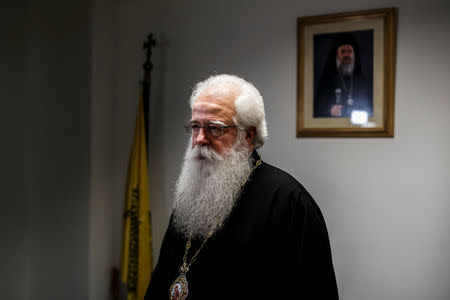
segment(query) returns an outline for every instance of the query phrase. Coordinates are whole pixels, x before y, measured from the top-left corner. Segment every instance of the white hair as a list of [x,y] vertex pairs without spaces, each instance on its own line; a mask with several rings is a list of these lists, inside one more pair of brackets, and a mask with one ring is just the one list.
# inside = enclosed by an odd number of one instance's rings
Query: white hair
[[247,129],[252,126],[256,127],[256,135],[253,144],[256,149],[261,147],[267,139],[268,137],[267,127],[265,117],[264,104],[263,99],[259,92],[254,85],[237,76],[225,74],[210,76],[209,78],[196,84],[190,98],[191,110],[197,98],[206,88],[230,84],[237,87],[239,89],[240,93],[235,101],[236,115],[232,118],[238,128]]

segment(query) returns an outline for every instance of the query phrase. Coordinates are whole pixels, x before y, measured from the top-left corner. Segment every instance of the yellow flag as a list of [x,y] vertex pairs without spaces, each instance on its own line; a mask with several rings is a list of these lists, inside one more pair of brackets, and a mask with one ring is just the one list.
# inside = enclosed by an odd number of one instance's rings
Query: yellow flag
[[141,94],[136,121],[134,136],[134,141],[129,159],[128,176],[127,181],[123,220],[123,239],[120,276],[121,284],[121,299],[126,300],[143,300],[150,280],[152,269],[152,248],[149,195],[146,142],[145,125],[145,121],[143,109],[143,99]]

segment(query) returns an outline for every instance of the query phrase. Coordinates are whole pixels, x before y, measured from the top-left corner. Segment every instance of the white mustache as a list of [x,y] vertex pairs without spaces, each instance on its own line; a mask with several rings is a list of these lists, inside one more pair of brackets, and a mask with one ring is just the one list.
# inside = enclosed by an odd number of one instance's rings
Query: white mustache
[[207,160],[207,161],[211,162],[216,161],[222,161],[224,157],[215,151],[211,149],[207,148],[207,146],[195,146],[191,151],[187,153],[186,158],[187,159]]

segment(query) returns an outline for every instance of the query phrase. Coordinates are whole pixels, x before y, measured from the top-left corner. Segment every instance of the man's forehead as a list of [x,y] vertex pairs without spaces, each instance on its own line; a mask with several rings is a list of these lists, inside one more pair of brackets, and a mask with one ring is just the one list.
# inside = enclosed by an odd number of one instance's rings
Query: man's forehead
[[350,48],[353,50],[353,46],[350,44],[342,44],[344,45],[340,45],[338,48],[338,50],[345,49],[343,48],[347,49]]
[[237,87],[230,85],[222,85],[218,87],[215,86],[208,88],[201,92],[194,102],[193,109],[193,113],[202,114],[210,113],[213,114],[223,114],[224,116],[231,117],[235,115],[235,101],[239,94],[239,90]]
[[222,85],[208,87],[200,93],[195,102],[202,101],[206,101],[210,102],[214,100],[218,103],[225,103],[231,102],[234,106],[234,102],[239,94],[239,88],[232,84],[223,83]]

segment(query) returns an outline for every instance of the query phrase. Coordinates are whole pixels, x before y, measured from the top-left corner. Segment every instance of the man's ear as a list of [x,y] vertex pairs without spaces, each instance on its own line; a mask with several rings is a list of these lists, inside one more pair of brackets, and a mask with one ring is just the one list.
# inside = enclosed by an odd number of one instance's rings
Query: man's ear
[[254,150],[254,141],[256,134],[257,129],[256,128],[255,126],[250,126],[250,127],[246,129],[246,134],[245,139],[247,143],[249,150],[252,151]]

